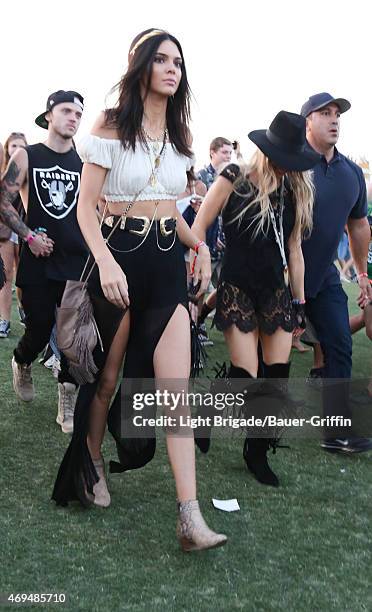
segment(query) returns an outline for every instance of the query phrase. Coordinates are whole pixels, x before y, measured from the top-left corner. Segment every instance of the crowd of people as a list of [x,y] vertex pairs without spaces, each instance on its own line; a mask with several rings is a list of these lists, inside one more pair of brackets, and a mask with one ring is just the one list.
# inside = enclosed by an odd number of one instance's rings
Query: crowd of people
[[[196,171],[190,129],[190,91],[182,48],[177,38],[162,30],[150,29],[140,33],[130,44],[127,68],[119,83],[117,104],[99,115],[89,135],[74,144],[84,109],[84,98],[76,91],[59,90],[48,96],[46,108],[34,121],[47,132],[46,141],[29,146],[24,134],[13,132],[4,145],[0,193],[1,245],[0,288],[0,338],[10,334],[13,273],[16,269],[17,301],[24,332],[15,348],[11,364],[14,392],[25,403],[35,399],[32,365],[52,339],[59,358],[57,424],[72,437],[58,472],[52,496],[58,506],[77,499],[83,505],[109,506],[111,502],[101,448],[107,424],[115,439],[119,458],[115,472],[138,468],[152,460],[156,445],[154,430],[147,438],[131,438],[121,428],[131,414],[122,392],[128,380],[154,379],[154,388],[172,380],[172,391],[183,391],[191,369],[201,365],[197,344],[211,345],[205,321],[213,311],[215,328],[223,334],[230,362],[226,375],[234,391],[246,391],[247,411],[261,379],[266,385],[267,401],[286,401],[285,380],[289,378],[291,344],[301,338],[314,345],[316,375],[324,379],[338,379],[339,385],[322,385],[324,416],[350,417],[349,385],[352,365],[352,332],[364,326],[372,338],[371,233],[371,209],[368,217],[366,183],[361,169],[337,149],[341,114],[350,110],[350,101],[323,92],[309,96],[298,113],[280,110],[265,127],[247,135],[257,149],[248,164],[242,159],[239,143],[218,136],[210,144],[210,165]],[[195,440],[203,453],[208,451],[210,438],[195,438],[191,427],[180,436],[167,429],[167,450],[175,482],[178,508],[177,536],[185,552],[225,545],[227,536],[213,532],[205,523],[198,505],[195,466]],[[75,330],[84,363],[73,364],[55,341],[56,312],[63,306],[69,288],[79,282],[88,292],[97,340],[90,356],[82,328]],[[277,442],[269,430],[264,436],[247,431],[242,457],[253,476],[264,485],[279,486],[279,479],[268,463],[268,452]],[[360,315],[350,322],[346,297],[333,259],[346,230],[359,296]],[[325,429],[321,446],[329,452],[354,453],[372,450],[372,441],[343,426]],[[191,415],[187,404],[181,408],[181,416]],[[190,324],[190,312],[198,325]]]

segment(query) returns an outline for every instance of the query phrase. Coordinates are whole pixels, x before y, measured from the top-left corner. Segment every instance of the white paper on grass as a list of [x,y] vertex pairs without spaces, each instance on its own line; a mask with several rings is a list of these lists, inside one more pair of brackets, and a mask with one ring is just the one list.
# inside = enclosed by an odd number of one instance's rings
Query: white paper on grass
[[237,499],[221,500],[216,499],[212,498],[212,502],[215,508],[218,509],[228,512],[236,511],[240,510],[239,504]]

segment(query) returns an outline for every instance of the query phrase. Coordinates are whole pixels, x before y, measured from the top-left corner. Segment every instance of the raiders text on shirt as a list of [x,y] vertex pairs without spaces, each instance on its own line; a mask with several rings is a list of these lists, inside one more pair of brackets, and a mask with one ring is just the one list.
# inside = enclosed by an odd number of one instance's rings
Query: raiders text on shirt
[[33,179],[36,195],[42,207],[48,214],[56,219],[62,218],[68,215],[72,208],[76,205],[77,199],[80,189],[80,173],[64,169],[57,165],[49,168],[33,168]]

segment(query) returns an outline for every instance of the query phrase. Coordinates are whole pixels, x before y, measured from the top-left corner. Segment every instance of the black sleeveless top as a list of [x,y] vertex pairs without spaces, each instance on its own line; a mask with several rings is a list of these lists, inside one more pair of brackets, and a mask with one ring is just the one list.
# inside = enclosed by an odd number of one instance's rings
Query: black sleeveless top
[[26,147],[28,158],[28,183],[29,187],[28,208],[25,222],[30,229],[45,228],[48,236],[54,241],[54,250],[50,257],[34,257],[26,242],[22,247],[16,282],[19,287],[30,284],[42,284],[48,279],[61,281],[72,280],[78,280],[87,257],[87,248],[78,224],[76,214],[76,208],[80,187],[80,179],[82,167],[82,163],[76,151],[71,148],[67,153],[58,153],[40,143]]
[[[254,238],[254,233],[258,223],[253,219],[259,208],[253,204],[240,219],[235,220],[237,214],[251,202],[257,194],[257,190],[252,183],[243,178],[238,183],[237,190],[244,195],[237,195],[234,191],[230,196],[222,212],[223,225],[226,241],[226,246],[220,280],[228,282],[247,292],[251,289],[258,291],[262,288],[278,289],[284,285],[283,268],[282,259],[271,222]],[[288,245],[288,240],[295,224],[295,208],[289,183],[285,181],[283,223],[284,243],[287,260],[289,256]],[[236,164],[230,164],[220,173],[232,183],[239,177],[240,169]],[[270,200],[275,210],[279,201],[279,191],[270,195]]]

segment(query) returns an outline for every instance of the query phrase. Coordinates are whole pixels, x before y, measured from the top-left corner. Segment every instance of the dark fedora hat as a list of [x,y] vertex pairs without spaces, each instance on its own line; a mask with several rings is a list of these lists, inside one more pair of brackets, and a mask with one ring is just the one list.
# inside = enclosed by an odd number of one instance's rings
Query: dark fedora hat
[[320,161],[321,157],[307,142],[306,137],[306,119],[300,115],[282,110],[276,116],[268,129],[254,130],[247,135],[257,146],[275,165],[284,170],[291,171],[303,171],[311,169]]

